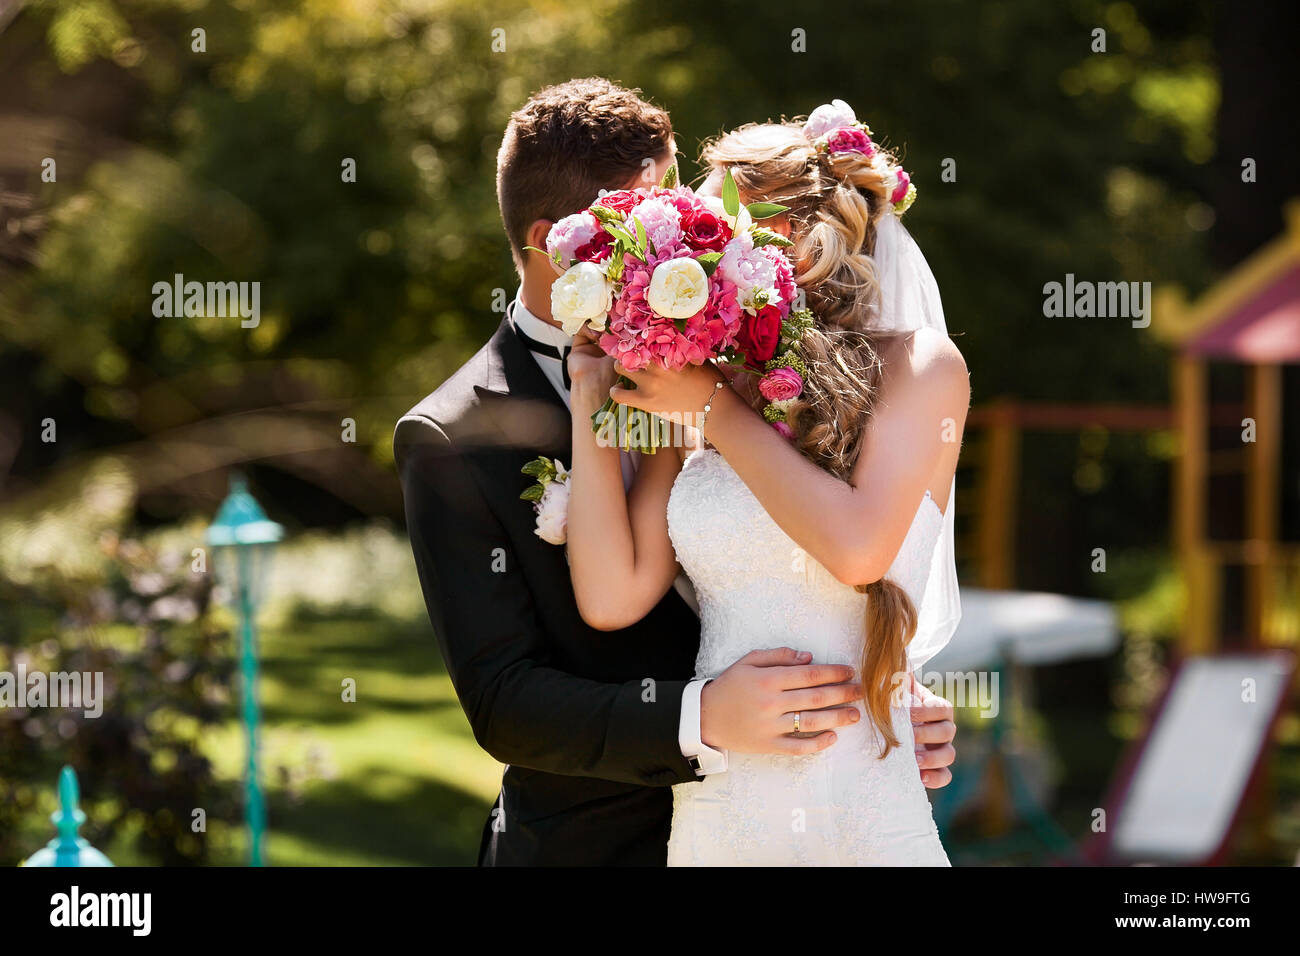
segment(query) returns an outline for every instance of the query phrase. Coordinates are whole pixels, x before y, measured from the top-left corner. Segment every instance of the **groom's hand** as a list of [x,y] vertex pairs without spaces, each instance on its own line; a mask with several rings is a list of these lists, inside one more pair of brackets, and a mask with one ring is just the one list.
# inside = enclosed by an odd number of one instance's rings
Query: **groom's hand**
[[956,753],[952,743],[956,730],[953,707],[950,702],[935,695],[912,675],[912,692],[917,701],[910,708],[916,748],[916,758],[921,771],[922,782],[927,788],[936,789],[946,786],[953,778],[949,767],[955,760]]
[[[858,722],[861,714],[852,704],[861,698],[862,687],[853,681],[854,669],[845,665],[811,664],[811,654],[785,648],[752,651],[704,686],[701,697],[701,741],[713,748],[744,753],[809,754],[826,749],[837,740],[833,728]],[[815,734],[808,737],[792,737],[795,712],[800,715],[800,732]]]

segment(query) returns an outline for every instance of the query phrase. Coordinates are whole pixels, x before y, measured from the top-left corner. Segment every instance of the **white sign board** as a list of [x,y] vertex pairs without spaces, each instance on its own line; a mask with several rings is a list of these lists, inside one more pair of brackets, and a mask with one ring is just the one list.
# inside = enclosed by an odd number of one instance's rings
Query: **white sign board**
[[1226,837],[1276,709],[1289,683],[1289,670],[1276,655],[1242,654],[1192,658],[1181,668],[1143,751],[1128,790],[1111,823],[1116,828],[1109,855],[1126,860],[1194,863],[1212,856]]

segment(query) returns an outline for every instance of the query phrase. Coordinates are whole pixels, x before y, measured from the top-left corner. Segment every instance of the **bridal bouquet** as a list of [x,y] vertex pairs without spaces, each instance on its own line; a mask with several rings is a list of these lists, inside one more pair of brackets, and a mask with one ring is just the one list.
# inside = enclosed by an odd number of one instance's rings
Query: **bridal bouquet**
[[[795,287],[793,267],[783,250],[791,241],[758,222],[787,211],[784,205],[760,202],[742,206],[729,170],[725,175],[721,199],[701,196],[677,182],[676,167],[671,167],[658,187],[622,190],[604,195],[587,209],[558,221],[549,232],[544,252],[562,273],[552,287],[552,315],[571,336],[585,327],[599,333],[599,346],[629,370],[643,369],[653,362],[670,371],[712,360],[743,365],[758,372],[773,358],[794,305]],[[620,447],[651,453],[666,444],[667,422],[644,411],[616,406],[612,399],[593,416],[593,430],[607,437],[615,429]],[[619,383],[630,389],[635,385],[623,376]]]

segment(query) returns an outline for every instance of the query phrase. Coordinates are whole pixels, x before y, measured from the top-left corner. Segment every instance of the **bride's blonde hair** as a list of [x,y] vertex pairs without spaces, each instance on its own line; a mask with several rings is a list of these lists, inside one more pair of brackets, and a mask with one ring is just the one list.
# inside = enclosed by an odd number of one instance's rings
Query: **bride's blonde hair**
[[[799,353],[808,367],[803,392],[785,414],[801,452],[837,477],[848,481],[858,457],[883,371],[881,351],[893,333],[868,330],[867,323],[879,305],[879,289],[872,254],[880,217],[892,214],[887,171],[861,152],[819,152],[802,132],[802,124],[748,124],[705,143],[700,160],[715,170],[729,169],[743,198],[787,205],[792,247],[787,250],[795,267],[797,284],[818,322],[802,336]],[[868,595],[864,647],[859,670],[866,712],[883,738],[882,758],[899,743],[893,729],[890,698],[898,691],[894,682],[907,671],[906,648],[916,631],[917,611],[904,589],[884,578],[857,588]]]

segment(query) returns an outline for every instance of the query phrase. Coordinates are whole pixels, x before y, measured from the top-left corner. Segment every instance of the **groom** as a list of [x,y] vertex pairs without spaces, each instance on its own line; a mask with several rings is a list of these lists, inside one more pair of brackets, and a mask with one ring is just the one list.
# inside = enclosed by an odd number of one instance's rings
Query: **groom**
[[[691,680],[699,638],[699,620],[680,594],[672,590],[644,619],[623,631],[597,632],[583,623],[575,603],[564,551],[534,534],[534,511],[519,495],[531,481],[519,469],[539,455],[571,462],[566,358],[571,341],[550,318],[549,290],[555,275],[545,258],[523,247],[543,247],[551,223],[590,204],[602,190],[656,183],[675,158],[669,115],[620,86],[592,77],[540,90],[511,118],[498,156],[497,199],[522,283],[515,301],[490,341],[447,381],[400,419],[393,440],[411,542],[431,621],[455,688],[479,744],[506,766],[501,791],[483,833],[479,856],[481,865],[664,865],[671,813],[671,786],[727,770],[727,752],[808,753],[834,744],[833,731],[802,739],[789,736],[793,710],[826,708],[826,728],[847,724],[859,693],[851,668],[810,663],[810,655],[786,648],[752,652],[711,681]],[[927,786],[944,786],[954,754],[951,706],[916,685],[928,704],[913,708],[920,771]],[[630,480],[636,461],[625,455],[625,479]]]

